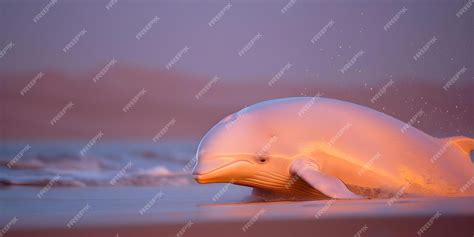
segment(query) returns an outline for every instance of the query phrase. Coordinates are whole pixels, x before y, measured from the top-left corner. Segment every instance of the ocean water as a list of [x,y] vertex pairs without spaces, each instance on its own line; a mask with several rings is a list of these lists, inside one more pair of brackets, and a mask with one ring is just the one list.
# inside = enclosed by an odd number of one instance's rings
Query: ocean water
[[194,155],[198,144],[196,141],[141,142],[115,141],[99,141],[91,146],[87,146],[89,141],[8,141],[1,144],[0,151],[0,186],[20,185],[33,186],[42,186],[50,184],[56,186],[138,186],[187,185],[195,183],[190,175],[195,163]]

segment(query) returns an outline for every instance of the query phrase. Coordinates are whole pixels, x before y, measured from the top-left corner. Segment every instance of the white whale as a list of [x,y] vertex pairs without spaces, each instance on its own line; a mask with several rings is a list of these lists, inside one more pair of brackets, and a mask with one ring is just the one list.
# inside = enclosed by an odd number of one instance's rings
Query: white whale
[[366,197],[382,197],[383,195],[404,194],[443,196],[465,196],[474,194],[474,166],[470,158],[470,152],[474,147],[474,140],[466,137],[435,138],[411,126],[414,121],[407,123],[366,107],[343,101],[318,97],[293,97],[267,101],[256,104],[228,116],[210,129],[200,142],[196,156],[197,161],[193,174],[198,183],[206,183],[229,182],[279,193],[316,198],[337,198],[346,199]]

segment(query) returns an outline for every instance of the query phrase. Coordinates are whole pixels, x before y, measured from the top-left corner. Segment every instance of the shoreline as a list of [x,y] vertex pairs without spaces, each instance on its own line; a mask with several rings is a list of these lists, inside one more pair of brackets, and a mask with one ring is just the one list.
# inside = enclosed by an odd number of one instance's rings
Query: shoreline
[[131,236],[269,236],[313,236],[317,234],[325,236],[391,236],[387,233],[394,233],[398,236],[418,235],[417,231],[422,231],[421,236],[472,235],[474,219],[474,197],[454,198],[401,198],[392,205],[387,205],[388,199],[368,200],[324,200],[293,202],[285,201],[247,203],[243,201],[250,196],[251,189],[233,185],[214,202],[212,197],[223,188],[224,184],[200,185],[152,187],[126,187],[53,188],[38,199],[35,195],[41,188],[25,187],[0,188],[0,227],[3,228],[13,218],[18,218],[17,222],[11,225],[5,236]]
[[[237,221],[202,222],[198,221],[189,223],[168,223],[126,226],[122,225],[107,225],[91,227],[83,227],[71,229],[51,228],[37,228],[26,230],[17,230],[13,229],[8,232],[8,236],[86,236],[90,237],[101,236],[230,236],[293,236],[313,236],[317,235],[328,236],[403,236],[416,235],[429,220],[428,216],[418,217],[386,218],[375,217],[371,218],[329,218],[316,221],[307,219],[301,220],[290,219],[286,220],[261,220],[244,230],[245,223]],[[459,216],[447,216],[437,221],[419,236],[471,236],[474,216],[463,217]],[[387,233],[396,233],[396,235],[391,235]]]

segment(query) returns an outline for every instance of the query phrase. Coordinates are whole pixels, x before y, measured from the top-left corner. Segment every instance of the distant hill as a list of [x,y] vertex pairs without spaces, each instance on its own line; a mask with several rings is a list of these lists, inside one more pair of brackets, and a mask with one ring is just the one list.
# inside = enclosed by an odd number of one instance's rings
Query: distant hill
[[[214,124],[226,115],[237,111],[245,106],[267,99],[295,96],[313,96],[320,92],[323,96],[349,101],[370,107],[393,116],[403,121],[407,121],[421,109],[425,112],[415,126],[432,135],[441,136],[460,134],[474,136],[474,81],[467,78],[460,78],[446,92],[443,88],[444,83],[412,78],[403,78],[372,81],[368,84],[359,86],[342,81],[335,81],[316,79],[293,80],[289,78],[282,79],[268,87],[269,78],[247,78],[241,81],[219,78],[185,75],[131,67],[115,66],[95,83],[92,78],[101,70],[74,74],[46,71],[23,95],[19,94],[39,72],[11,73],[2,73],[0,93],[2,107],[1,124],[1,136],[6,139],[29,138],[78,138],[91,139],[101,130],[104,134],[104,139],[131,138],[152,139],[167,124],[174,118],[176,123],[171,125],[163,138],[199,138]],[[70,101],[74,104],[53,126],[50,122]],[[386,90],[372,104],[371,100],[385,84]],[[136,102],[126,113],[122,110],[136,96]],[[199,100],[195,98],[198,93]]]

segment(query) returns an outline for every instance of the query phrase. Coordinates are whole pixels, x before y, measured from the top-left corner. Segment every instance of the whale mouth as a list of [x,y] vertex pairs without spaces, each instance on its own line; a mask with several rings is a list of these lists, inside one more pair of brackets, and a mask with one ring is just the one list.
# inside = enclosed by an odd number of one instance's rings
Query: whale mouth
[[236,160],[220,166],[216,168],[203,172],[196,170],[193,172],[193,176],[196,181],[201,184],[206,183],[221,182],[225,182],[233,179],[235,174],[231,169],[231,167],[234,167],[239,165],[243,163],[247,163],[252,164],[250,161],[242,160]]

